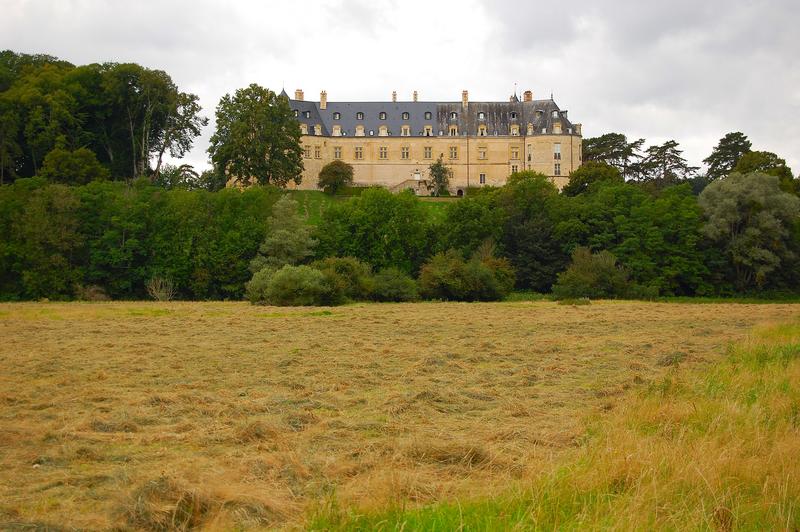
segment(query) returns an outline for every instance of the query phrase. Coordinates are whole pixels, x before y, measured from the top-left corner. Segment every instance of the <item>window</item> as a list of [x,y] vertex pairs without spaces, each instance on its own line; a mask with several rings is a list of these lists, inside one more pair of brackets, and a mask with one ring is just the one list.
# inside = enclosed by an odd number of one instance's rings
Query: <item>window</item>
[[342,148],[339,146],[334,146],[333,151],[334,159],[341,159],[342,157]]
[[336,120],[340,120],[341,118],[341,114],[338,112],[334,112],[333,115],[333,119]]
[[388,130],[386,126],[380,126],[379,129],[379,136],[388,136]]
[[429,112],[425,112],[424,115],[425,120],[431,120],[432,118],[432,113],[428,111]]
[[364,136],[364,127],[363,125],[360,125],[356,126],[355,136]]
[[458,134],[458,130],[457,126],[450,126],[449,131],[449,135],[452,136],[457,136]]
[[363,148],[360,146],[356,146],[354,152],[354,159],[358,160],[362,160],[363,158]]
[[306,158],[310,158],[311,156],[311,147],[307,145],[305,145],[304,148],[304,157]]
[[555,163],[554,166],[554,175],[556,176],[560,176],[561,174],[561,164],[559,163]]
[[561,144],[556,142],[553,146],[553,150],[554,160],[561,160]]
[[514,136],[519,136],[519,126],[515,124],[513,125],[511,125],[510,132],[511,135]]
[[562,133],[561,124],[560,122],[554,122],[553,125],[553,133],[556,134],[560,134]]
[[409,120],[410,116],[411,115],[407,112],[403,112],[402,115],[402,119],[405,120]]
[[364,113],[362,112],[357,112],[356,115],[356,119],[359,120],[363,120],[364,118]]
[[341,126],[337,124],[333,126],[332,133],[333,136],[341,136],[342,133]]
[[305,118],[310,118],[310,111],[304,111],[303,115],[304,115]]
[[410,136],[410,126],[406,125],[402,126],[401,127],[401,136]]
[[511,147],[510,151],[511,155],[511,159],[516,160],[520,159],[519,158],[519,148],[517,147]]
[[487,157],[487,149],[484,147],[479,147],[478,150],[478,159],[481,160],[485,160]]
[[374,130],[369,130],[369,134],[370,136],[374,136]]
[[379,158],[382,159],[387,159],[388,155],[388,148],[385,146],[381,146],[379,149]]
[[478,120],[485,120],[485,113],[483,112],[478,112]]
[[314,147],[314,158],[316,159],[320,159],[321,157],[321,147],[317,145],[317,146]]
[[427,159],[432,159],[432,147],[428,146],[425,146],[424,149],[424,158]]
[[534,128],[532,123],[528,123],[527,126],[527,135],[533,135],[534,133]]
[[547,132],[546,126],[545,128],[542,128],[541,132],[542,134],[546,134]]
[[295,109],[294,111],[294,115],[295,117],[299,117],[299,111]]
[[386,120],[386,112],[380,112],[379,115],[379,119],[382,120]]
[[532,161],[532,147],[529,143],[527,146],[527,161],[530,162]]
[[321,125],[317,124],[315,125],[314,126],[314,135],[318,136],[322,134],[322,132]]
[[478,128],[478,136],[487,136],[487,129],[485,125],[480,125]]
[[517,173],[518,171],[518,165],[514,164],[512,165],[511,166],[511,173]]
[[479,180],[480,184],[485,184],[486,180],[486,174],[484,173],[480,173],[479,176]]
[[300,124],[300,130],[302,135],[307,135],[308,132],[308,128],[307,124]]
[[450,119],[452,120],[456,120],[458,118],[458,114],[455,112],[451,112],[450,115]]
[[406,160],[409,159],[410,150],[409,147],[401,147],[401,159],[402,159]]
[[458,148],[453,146],[451,146],[449,150],[450,159],[458,159]]
[[551,115],[553,119],[554,118],[558,118],[559,116],[559,114],[557,110],[553,110]]
[[517,113],[515,112],[511,112],[510,114],[510,118],[513,120],[517,119]]
[[432,126],[424,126],[424,136],[432,136],[433,133]]

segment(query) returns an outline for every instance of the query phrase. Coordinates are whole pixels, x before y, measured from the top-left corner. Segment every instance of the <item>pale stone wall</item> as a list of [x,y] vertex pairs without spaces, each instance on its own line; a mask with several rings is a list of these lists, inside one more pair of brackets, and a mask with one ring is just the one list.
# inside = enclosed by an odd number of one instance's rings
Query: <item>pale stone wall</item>
[[[468,186],[481,186],[480,175],[485,174],[485,185],[503,186],[512,170],[534,170],[550,177],[559,189],[567,183],[569,173],[581,165],[581,135],[550,134],[527,136],[494,136],[378,137],[358,136],[350,137],[305,135],[301,137],[301,145],[305,150],[303,179],[299,189],[315,189],[319,172],[323,166],[334,159],[337,147],[341,150],[341,159],[354,167],[354,185],[378,185],[393,189],[408,180],[417,178],[427,179],[429,166],[441,155],[444,163],[452,169],[451,189],[453,193]],[[561,160],[554,158],[555,144],[560,144]],[[403,147],[408,149],[408,159],[402,159]],[[356,148],[360,148],[362,158],[356,159]],[[556,164],[560,164],[560,176],[555,175]],[[381,158],[381,147],[387,152],[385,158]],[[430,148],[430,157],[426,157],[426,148]],[[457,153],[450,153],[454,147]]]

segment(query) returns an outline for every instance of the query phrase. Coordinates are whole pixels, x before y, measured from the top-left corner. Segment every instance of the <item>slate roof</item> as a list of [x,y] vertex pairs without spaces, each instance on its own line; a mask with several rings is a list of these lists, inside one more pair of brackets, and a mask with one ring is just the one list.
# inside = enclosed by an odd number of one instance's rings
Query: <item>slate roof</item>
[[[424,128],[428,125],[432,126],[433,136],[448,135],[450,125],[456,125],[460,136],[466,133],[472,136],[477,135],[478,126],[482,124],[486,126],[488,136],[511,134],[511,125],[518,123],[521,135],[525,135],[528,123],[532,124],[535,135],[542,134],[543,127],[551,135],[554,122],[561,122],[562,133],[574,132],[574,127],[567,117],[567,112],[561,110],[552,99],[530,101],[486,102],[470,101],[465,111],[460,101],[452,102],[327,102],[327,109],[321,110],[318,102],[289,99],[284,90],[281,95],[287,97],[291,108],[297,111],[299,122],[307,124],[309,134],[313,134],[315,125],[322,125],[322,136],[331,136],[334,124],[340,124],[343,136],[355,136],[356,125],[364,125],[364,136],[379,136],[380,126],[387,126],[389,136],[400,136],[402,125],[409,125],[411,136],[424,136]],[[404,111],[410,115],[408,121],[402,118]],[[380,119],[380,112],[386,112],[386,120]],[[364,114],[363,120],[356,119],[359,112]],[[334,119],[334,113],[339,113],[339,119]],[[456,113],[456,119],[451,118],[451,113]],[[430,119],[426,119],[426,113],[430,113]],[[483,118],[479,118],[479,113],[484,113]]]

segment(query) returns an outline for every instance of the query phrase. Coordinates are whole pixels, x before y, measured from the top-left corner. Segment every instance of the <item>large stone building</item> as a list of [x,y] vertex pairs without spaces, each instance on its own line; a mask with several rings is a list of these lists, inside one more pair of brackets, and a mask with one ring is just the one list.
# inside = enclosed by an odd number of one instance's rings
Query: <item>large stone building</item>
[[525,91],[521,100],[515,95],[505,102],[469,102],[467,91],[463,91],[461,102],[420,102],[415,91],[411,101],[398,101],[394,92],[390,102],[331,102],[323,90],[318,102],[306,101],[302,90],[296,90],[293,100],[284,92],[300,124],[305,167],[301,188],[315,188],[320,169],[331,160],[340,159],[354,166],[354,185],[380,185],[395,190],[410,188],[424,194],[429,165],[440,157],[453,171],[450,187],[452,193],[461,195],[467,187],[504,184],[509,174],[519,170],[534,170],[549,176],[559,188],[563,187],[570,172],[581,164],[581,124],[573,124],[551,98],[534,100],[531,91]]

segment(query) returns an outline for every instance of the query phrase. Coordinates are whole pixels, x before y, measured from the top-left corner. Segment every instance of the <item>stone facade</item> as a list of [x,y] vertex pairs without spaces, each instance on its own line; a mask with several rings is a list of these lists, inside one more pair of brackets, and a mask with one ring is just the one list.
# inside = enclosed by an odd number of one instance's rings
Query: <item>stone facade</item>
[[451,194],[461,194],[466,188],[504,184],[509,174],[519,170],[533,170],[548,175],[560,189],[567,183],[569,173],[581,164],[581,125],[569,122],[566,111],[560,110],[553,100],[533,100],[530,90],[525,93],[522,102],[514,95],[506,102],[469,102],[466,90],[460,102],[418,102],[416,92],[411,102],[397,102],[394,94],[392,102],[330,102],[323,90],[319,102],[307,102],[299,89],[289,102],[302,128],[301,144],[305,150],[303,179],[300,188],[315,188],[320,168],[336,158],[353,165],[355,186],[379,185],[392,189],[404,188],[403,184],[427,180],[429,165],[440,157],[452,169]]

